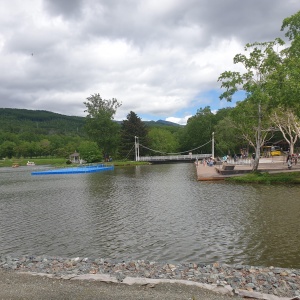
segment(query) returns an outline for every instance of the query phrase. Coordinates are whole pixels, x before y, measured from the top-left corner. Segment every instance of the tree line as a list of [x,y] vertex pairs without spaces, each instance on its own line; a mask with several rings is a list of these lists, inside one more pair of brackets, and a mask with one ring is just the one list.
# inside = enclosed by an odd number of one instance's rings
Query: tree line
[[[109,120],[108,124],[106,118],[100,119],[100,132],[94,133],[102,138],[101,142],[94,139],[95,137],[88,129],[89,125],[88,118],[80,117],[67,116],[45,111],[37,111],[22,109],[0,109],[0,158],[25,157],[23,158],[46,157],[64,157],[68,159],[69,155],[75,151],[80,152],[82,158],[89,162],[97,161],[101,161],[108,156],[112,156],[116,159],[134,159],[134,151],[130,151],[134,143],[134,135],[140,136],[140,141],[143,141],[143,136],[149,134],[149,138],[144,143],[145,145],[157,148],[156,132],[162,140],[167,137],[169,141],[168,149],[164,148],[162,149],[171,151],[175,150],[173,133],[181,129],[180,125],[170,122],[160,120],[156,121],[143,122],[135,113],[131,112],[130,115],[133,122],[129,127],[137,126],[137,129],[133,129],[133,133],[129,130],[127,138],[121,133],[124,124],[127,124],[127,119],[122,122]],[[109,137],[105,139],[105,133],[108,133]],[[144,129],[140,130],[139,125]]]

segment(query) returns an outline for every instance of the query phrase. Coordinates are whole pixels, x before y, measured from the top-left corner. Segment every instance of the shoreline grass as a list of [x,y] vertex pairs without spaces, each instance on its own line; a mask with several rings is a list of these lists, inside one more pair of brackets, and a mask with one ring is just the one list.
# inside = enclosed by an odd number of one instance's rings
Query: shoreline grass
[[245,183],[266,184],[300,184],[300,172],[288,172],[276,173],[272,174],[267,172],[253,172],[240,176],[236,176],[224,179],[228,182],[239,183]]
[[34,162],[36,166],[37,165],[50,165],[55,166],[66,165],[66,159],[64,158],[29,158],[31,159],[25,158],[12,158],[10,159],[0,160],[0,167],[11,167],[15,164],[17,164],[20,166],[26,166],[28,161]]
[[[10,159],[0,160],[0,167],[11,167],[15,164],[17,164],[20,166],[26,166],[28,161],[32,161],[37,165],[50,165],[54,167],[67,167],[78,166],[78,164],[69,164],[69,165],[66,163],[67,159],[65,158],[29,158],[31,159],[25,158],[14,158]],[[107,165],[122,166],[131,166],[142,165],[146,165],[150,164],[148,162],[130,161],[123,161],[119,160],[121,161],[103,162],[97,162],[100,163],[98,164],[103,163]]]

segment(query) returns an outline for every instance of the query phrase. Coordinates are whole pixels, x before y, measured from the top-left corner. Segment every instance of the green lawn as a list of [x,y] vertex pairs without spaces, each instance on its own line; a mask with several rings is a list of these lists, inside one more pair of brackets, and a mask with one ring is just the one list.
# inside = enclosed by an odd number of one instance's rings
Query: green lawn
[[13,164],[17,164],[20,166],[26,166],[26,165],[28,161],[32,161],[37,165],[65,165],[66,163],[66,159],[64,158],[35,158],[31,159],[17,158],[14,158],[10,159],[0,160],[0,167],[12,167]]
[[[28,161],[32,161],[37,165],[49,165],[63,167],[70,166],[74,166],[72,165],[67,165],[66,163],[67,159],[63,158],[37,158],[27,159],[19,158],[21,159],[13,158],[11,159],[0,160],[0,167],[12,167],[13,164],[17,164],[20,166],[26,166],[26,165]],[[126,161],[114,161],[106,163],[105,164],[117,166],[125,166],[138,165],[142,165],[148,164],[150,163],[146,162]],[[98,163],[102,163],[104,162],[100,162]]]
[[245,175],[228,178],[227,177],[226,181],[240,183],[253,183],[272,184],[283,183],[292,184],[296,184],[300,183],[300,172],[287,172],[272,174],[265,172],[254,172]]

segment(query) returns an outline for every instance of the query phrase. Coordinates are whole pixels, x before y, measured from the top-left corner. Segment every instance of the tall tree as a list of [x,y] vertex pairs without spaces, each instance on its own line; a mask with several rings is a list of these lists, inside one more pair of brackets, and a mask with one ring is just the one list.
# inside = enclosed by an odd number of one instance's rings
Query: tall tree
[[1,158],[5,158],[6,157],[10,159],[11,158],[15,155],[15,150],[16,144],[14,142],[8,141],[4,141],[0,146],[0,156]]
[[121,134],[120,153],[121,157],[130,159],[134,159],[135,150],[134,152],[135,137],[138,137],[139,144],[143,147],[140,147],[140,155],[144,155],[148,151],[144,147],[148,146],[148,142],[147,135],[148,131],[146,126],[144,122],[137,116],[137,114],[132,111],[127,115],[127,119],[122,121],[121,128]]
[[284,19],[282,25],[281,30],[286,31],[285,36],[290,40],[289,46],[282,50],[282,54],[284,58],[282,65],[278,72],[277,77],[277,89],[273,89],[273,92],[281,96],[280,101],[280,105],[299,111],[300,87],[300,10],[297,13],[289,17]]
[[220,119],[214,128],[215,136],[215,148],[216,152],[219,156],[230,155],[241,152],[240,151],[240,147],[244,145],[244,141],[242,137],[238,132],[236,125],[232,118],[229,116],[227,116],[222,119]]
[[300,134],[300,120],[291,109],[284,109],[279,107],[279,108],[274,110],[271,116],[273,122],[276,128],[278,128],[282,134],[285,140],[289,145],[290,150],[290,154],[294,154],[294,147],[297,140]]
[[300,11],[290,17],[284,19],[280,30],[285,31],[285,36],[289,39],[289,43],[285,45],[283,41],[281,41],[281,46],[286,46],[280,48],[279,54],[274,64],[275,70],[269,77],[268,83],[266,87],[272,98],[272,103],[274,107],[279,106],[284,109],[291,109],[298,114],[300,110],[299,100],[300,98]]
[[[233,122],[232,124],[238,137],[242,140],[247,142],[254,150],[257,150],[257,147],[261,148],[268,140],[272,138],[273,134],[271,130],[272,123],[268,113],[267,103],[262,103],[258,105],[250,99],[247,99],[243,101],[238,103],[234,110],[234,113],[230,116]],[[257,122],[261,113],[264,117],[260,117],[260,122]],[[255,155],[258,155],[256,151]]]
[[158,156],[160,152],[161,154],[165,155],[168,153],[173,153],[178,152],[179,145],[177,140],[174,134],[173,134],[168,130],[161,128],[159,128],[155,127],[150,129],[148,135],[150,148],[151,148],[158,151],[157,154]]
[[99,148],[103,150],[103,155],[106,161],[111,155],[116,155],[119,140],[119,125],[113,121],[114,116],[117,110],[122,104],[115,98],[108,100],[102,99],[100,94],[94,94],[87,98],[87,101],[84,103],[87,109],[84,111],[88,113],[86,117],[86,123],[85,128],[88,134],[97,144]]
[[205,107],[204,109],[200,108],[195,115],[190,118],[187,123],[183,130],[180,134],[180,143],[181,151],[184,152],[204,153],[208,154],[212,152],[211,145],[211,141],[213,129],[215,122],[214,114],[211,111],[210,107]]
[[275,41],[271,42],[247,44],[244,51],[250,51],[249,55],[241,54],[237,54],[234,58],[234,64],[241,64],[244,68],[245,72],[226,71],[221,74],[218,80],[222,82],[221,87],[226,89],[221,95],[219,99],[226,99],[227,101],[231,101],[233,96],[238,90],[242,90],[246,92],[246,98],[249,104],[253,104],[256,108],[257,116],[256,126],[252,127],[254,131],[252,136],[255,136],[254,146],[255,150],[255,160],[253,166],[253,171],[258,169],[260,154],[260,149],[263,144],[266,137],[262,130],[263,118],[267,117],[267,112],[270,108],[271,96],[268,89],[269,77],[277,70],[277,66],[281,59],[279,54],[275,48],[283,45],[283,41],[277,38]]

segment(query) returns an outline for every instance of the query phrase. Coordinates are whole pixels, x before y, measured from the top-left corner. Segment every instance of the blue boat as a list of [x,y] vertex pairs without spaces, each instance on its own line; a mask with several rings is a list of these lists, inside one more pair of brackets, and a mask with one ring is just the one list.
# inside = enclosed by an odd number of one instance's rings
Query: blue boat
[[114,166],[107,166],[103,164],[99,164],[101,165],[82,166],[78,167],[65,168],[48,170],[44,171],[36,171],[31,173],[31,175],[50,175],[67,174],[71,174],[90,173],[99,172],[103,171],[112,170],[114,169]]

